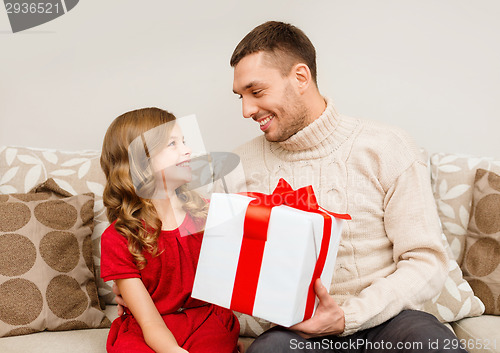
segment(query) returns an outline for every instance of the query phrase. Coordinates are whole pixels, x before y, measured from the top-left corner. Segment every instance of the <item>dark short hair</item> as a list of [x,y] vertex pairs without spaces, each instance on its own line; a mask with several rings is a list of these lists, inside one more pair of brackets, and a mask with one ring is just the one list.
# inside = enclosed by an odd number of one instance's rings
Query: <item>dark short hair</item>
[[317,84],[316,53],[315,49],[312,43],[302,30],[290,24],[276,21],[268,21],[256,27],[241,40],[235,49],[230,60],[230,66],[235,67],[245,56],[262,51],[269,54],[269,58],[275,66],[279,68],[284,76],[289,74],[292,66],[298,63],[304,63],[309,67],[314,83]]

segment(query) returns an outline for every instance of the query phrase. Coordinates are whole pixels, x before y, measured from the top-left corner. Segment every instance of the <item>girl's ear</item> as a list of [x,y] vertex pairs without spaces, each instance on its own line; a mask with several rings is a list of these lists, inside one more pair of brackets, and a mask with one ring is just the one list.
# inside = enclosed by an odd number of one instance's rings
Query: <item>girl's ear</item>
[[302,63],[298,63],[300,64],[296,64],[292,69],[292,72],[294,76],[294,78],[296,82],[298,91],[302,94],[303,93],[308,89],[311,83],[312,77],[309,67],[306,64]]

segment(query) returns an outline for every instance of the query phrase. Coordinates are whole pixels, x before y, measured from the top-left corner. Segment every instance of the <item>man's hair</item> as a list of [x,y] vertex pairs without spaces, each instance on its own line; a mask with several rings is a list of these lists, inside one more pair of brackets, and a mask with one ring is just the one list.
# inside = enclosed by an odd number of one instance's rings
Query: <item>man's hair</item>
[[312,43],[302,30],[290,24],[276,21],[268,21],[256,27],[242,39],[235,49],[230,60],[230,64],[233,68],[246,56],[261,51],[267,54],[267,57],[274,66],[281,70],[281,74],[285,76],[289,74],[292,67],[298,63],[304,63],[309,67],[314,83],[317,84],[316,54],[315,49]]

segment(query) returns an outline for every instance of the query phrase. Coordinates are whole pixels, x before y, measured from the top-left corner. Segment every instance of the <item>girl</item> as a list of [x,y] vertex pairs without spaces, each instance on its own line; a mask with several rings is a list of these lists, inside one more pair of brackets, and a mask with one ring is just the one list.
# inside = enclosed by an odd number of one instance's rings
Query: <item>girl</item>
[[104,232],[101,239],[101,276],[106,281],[115,280],[123,298],[128,306],[124,315],[116,319],[111,326],[107,342],[107,352],[203,352],[232,353],[236,351],[239,328],[239,322],[231,311],[190,297],[201,244],[203,224],[207,213],[207,204],[198,194],[188,190],[185,184],[191,180],[191,171],[189,164],[191,151],[184,143],[182,132],[173,115],[159,108],[145,108],[125,113],[114,120],[106,132],[102,148],[101,165],[107,180],[103,196],[108,218],[111,224]]

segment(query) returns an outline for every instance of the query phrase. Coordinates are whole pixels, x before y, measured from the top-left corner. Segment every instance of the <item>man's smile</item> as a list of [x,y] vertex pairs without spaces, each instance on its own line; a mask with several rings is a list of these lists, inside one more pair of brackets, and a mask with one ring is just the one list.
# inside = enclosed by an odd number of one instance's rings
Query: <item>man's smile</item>
[[263,132],[264,131],[269,127],[271,122],[274,118],[274,114],[271,114],[260,120],[256,120],[257,122],[258,124],[259,122],[260,128]]

